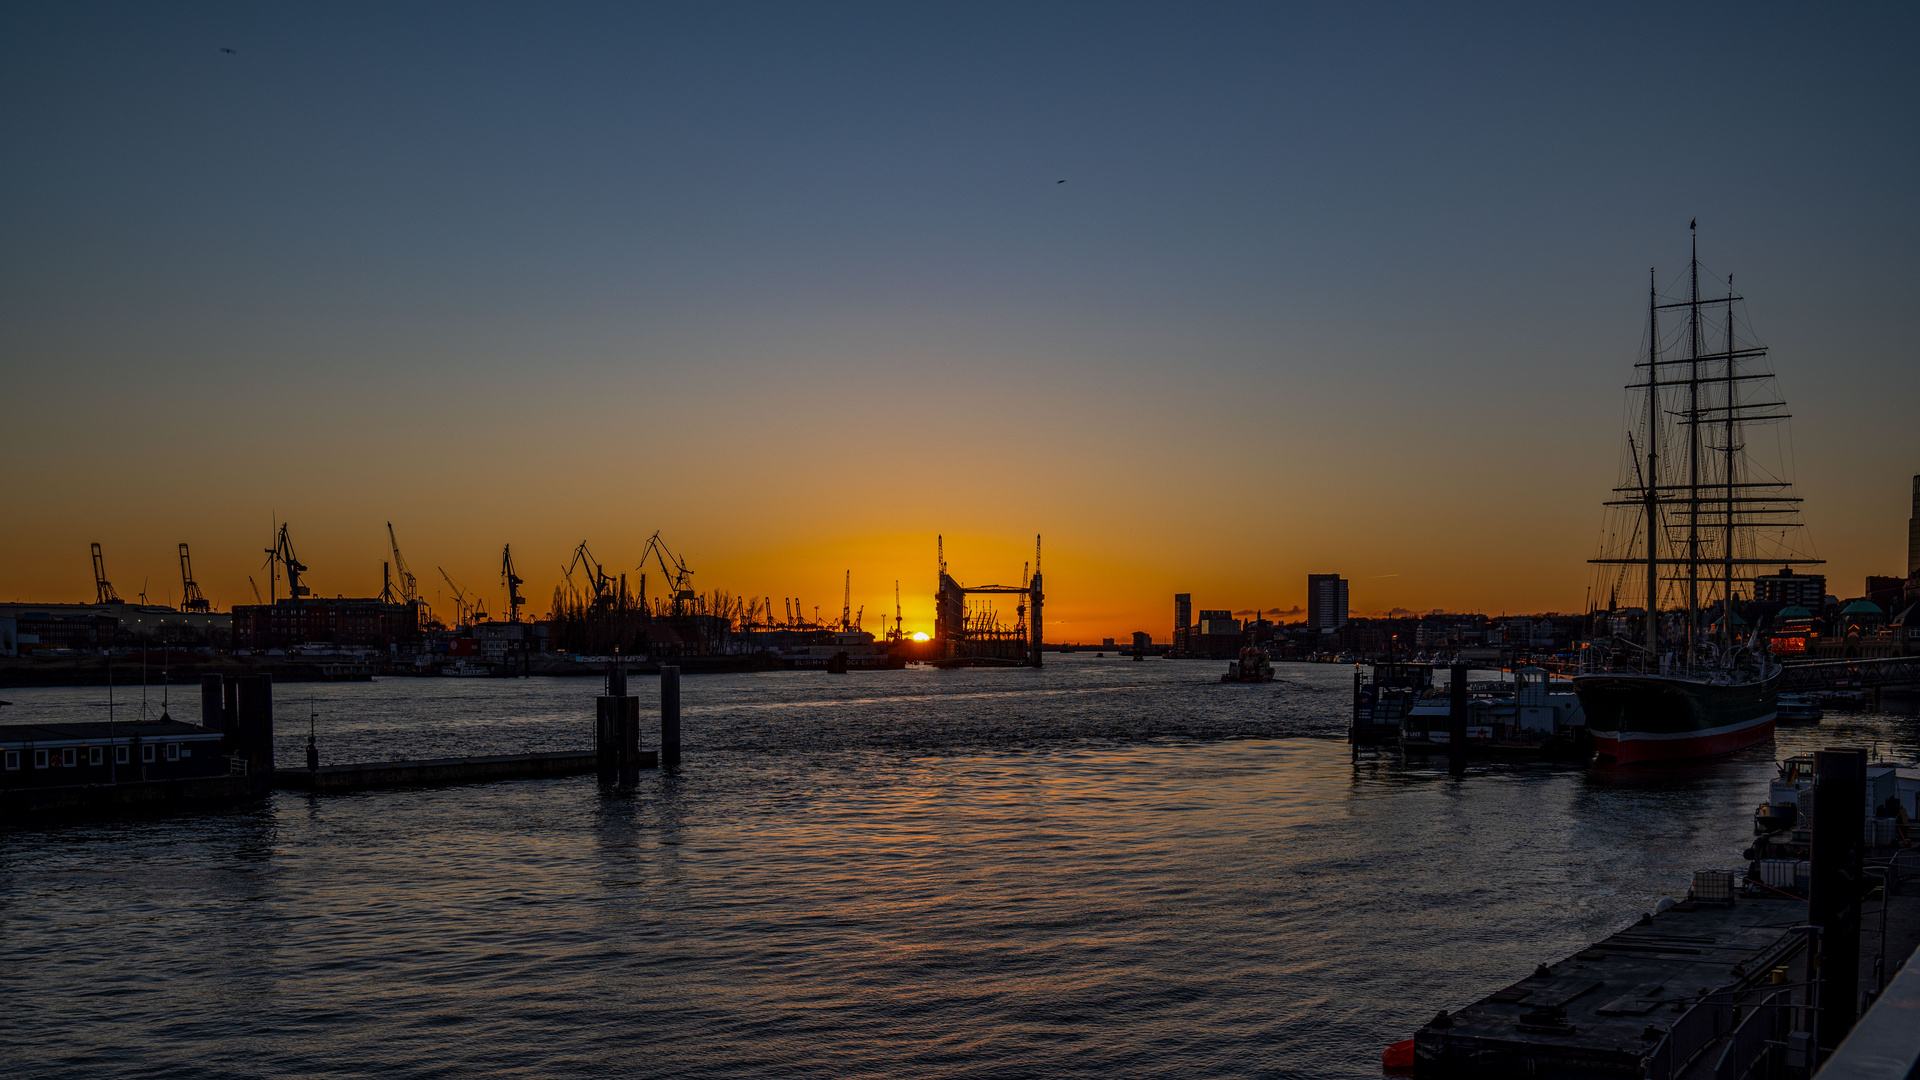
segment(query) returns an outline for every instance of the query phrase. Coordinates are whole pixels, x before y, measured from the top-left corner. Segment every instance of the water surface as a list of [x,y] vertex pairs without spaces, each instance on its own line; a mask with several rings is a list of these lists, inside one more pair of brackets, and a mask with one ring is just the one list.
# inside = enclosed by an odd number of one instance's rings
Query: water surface
[[[1385,759],[1350,760],[1343,732],[1351,669],[1289,664],[1272,686],[1219,685],[1216,663],[1103,660],[1075,653],[1042,670],[713,676],[685,680],[687,762],[677,774],[648,773],[632,795],[603,796],[587,778],[322,797],[285,794],[243,812],[0,832],[0,1064],[13,1074],[92,1076],[1275,1076],[1376,1076],[1383,1044],[1682,893],[1694,867],[1736,865],[1776,751],[1764,748],[1705,768],[1614,778],[1551,766],[1476,767],[1463,779]],[[300,762],[309,715],[327,761],[587,747],[597,680],[392,680],[372,684],[276,687],[281,761]],[[1911,761],[1911,719],[1855,715],[1783,734],[1780,750],[1872,741]],[[7,722],[104,716],[104,688],[8,690]]]

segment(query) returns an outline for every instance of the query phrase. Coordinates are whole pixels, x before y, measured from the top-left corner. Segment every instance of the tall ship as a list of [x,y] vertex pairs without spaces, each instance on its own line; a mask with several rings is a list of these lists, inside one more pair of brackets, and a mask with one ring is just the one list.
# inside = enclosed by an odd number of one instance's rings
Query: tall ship
[[[1612,597],[1605,619],[1612,636],[1589,643],[1573,681],[1601,764],[1691,760],[1729,753],[1772,739],[1778,709],[1781,668],[1741,611],[1759,568],[1821,563],[1802,550],[1798,506],[1784,462],[1765,463],[1747,445],[1778,447],[1786,442],[1765,431],[1789,419],[1767,362],[1767,348],[1755,340],[1729,276],[1725,297],[1703,297],[1696,234],[1682,298],[1664,297],[1650,274],[1647,337],[1628,393],[1633,427],[1627,434],[1620,481],[1608,506],[1595,595]],[[1637,595],[1639,607],[1621,607]]]

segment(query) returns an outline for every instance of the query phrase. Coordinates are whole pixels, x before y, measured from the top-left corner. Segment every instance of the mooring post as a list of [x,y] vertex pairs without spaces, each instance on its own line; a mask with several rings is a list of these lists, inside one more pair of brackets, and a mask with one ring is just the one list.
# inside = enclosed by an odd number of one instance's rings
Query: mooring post
[[1820,1007],[1817,1022],[1817,1044],[1823,1057],[1842,1042],[1856,1021],[1860,999],[1859,976],[1860,903],[1865,891],[1863,871],[1867,751],[1860,749],[1828,749],[1815,752],[1815,779],[1808,896],[1808,922],[1820,929],[1816,980]]
[[1467,760],[1467,733],[1470,704],[1467,688],[1467,664],[1453,664],[1450,669],[1449,751],[1450,769],[1456,776],[1464,773]]
[[223,677],[219,674],[206,674],[201,677],[201,726],[210,731],[225,731],[223,715]]
[[679,764],[681,747],[680,728],[680,670],[678,666],[663,666],[660,670],[661,708],[661,741],[660,760],[662,766],[673,766]]
[[1352,718],[1350,723],[1349,738],[1353,758],[1357,759],[1360,745],[1360,737],[1359,726],[1361,719],[1362,674],[1358,662],[1354,666],[1353,681]]

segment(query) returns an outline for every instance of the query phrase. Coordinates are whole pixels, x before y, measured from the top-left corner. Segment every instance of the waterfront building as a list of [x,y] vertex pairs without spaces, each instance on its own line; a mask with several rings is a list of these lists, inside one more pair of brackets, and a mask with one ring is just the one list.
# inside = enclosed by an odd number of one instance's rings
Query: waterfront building
[[233,638],[235,648],[255,649],[284,648],[323,644],[334,647],[386,649],[415,641],[420,634],[420,603],[387,603],[378,598],[320,598],[304,596],[262,605],[243,605],[232,608]]
[[1137,631],[1132,634],[1133,649],[1138,652],[1145,652],[1152,649],[1152,639],[1149,633],[1141,631]]
[[1788,567],[1782,567],[1777,574],[1756,576],[1754,600],[1760,603],[1802,606],[1816,610],[1824,605],[1826,594],[1826,579],[1824,574],[1797,574]]
[[1192,605],[1191,594],[1181,593],[1174,596],[1174,621],[1172,642],[1174,656],[1187,656],[1188,646],[1187,640],[1192,624]]
[[1336,574],[1308,574],[1308,626],[1325,635],[1347,625],[1349,606],[1349,582]]

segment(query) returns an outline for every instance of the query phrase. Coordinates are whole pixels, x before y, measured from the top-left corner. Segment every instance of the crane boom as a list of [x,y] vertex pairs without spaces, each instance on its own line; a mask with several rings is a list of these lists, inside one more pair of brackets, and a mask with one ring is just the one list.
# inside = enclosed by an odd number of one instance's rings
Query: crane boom
[[190,562],[189,545],[183,541],[178,548],[183,584],[183,597],[181,608],[182,612],[206,612],[210,610],[210,606],[193,576]]
[[669,581],[670,614],[674,617],[682,617],[693,613],[694,602],[697,598],[690,581],[692,572],[681,558],[674,556],[661,539],[657,531],[648,541],[639,566],[644,569],[648,555],[652,555]]
[[121,603],[120,599],[105,575],[101,543],[95,542],[91,544],[91,555],[96,587],[96,604]]
[[503,550],[502,579],[507,589],[507,597],[510,623],[517,623],[519,619],[519,609],[525,602],[518,590],[524,579],[515,574],[509,545],[504,545]]
[[409,569],[398,547],[392,524],[388,521],[387,526],[393,560],[393,568],[403,603],[410,603],[418,599],[417,579]]
[[291,544],[288,523],[281,523],[274,548],[267,550],[270,564],[277,561],[286,574],[290,599],[297,599],[311,593],[311,588],[300,584],[300,575],[309,568],[298,561]]

